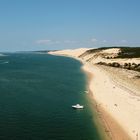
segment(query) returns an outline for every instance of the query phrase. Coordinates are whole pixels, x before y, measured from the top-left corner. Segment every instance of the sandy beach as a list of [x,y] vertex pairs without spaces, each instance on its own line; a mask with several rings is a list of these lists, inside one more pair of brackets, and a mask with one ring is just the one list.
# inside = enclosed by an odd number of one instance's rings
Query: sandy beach
[[[101,66],[91,63],[93,62],[88,62],[83,59],[77,57],[85,51],[88,49],[80,49],[82,50],[77,49],[75,52],[75,50],[67,51],[50,52],[50,54],[67,56],[75,58],[79,60],[83,63],[83,67],[84,71],[90,74],[90,77],[89,88],[92,93],[92,97],[96,102],[97,103],[96,107],[99,112],[99,116],[103,122],[106,133],[110,136],[111,139],[116,140],[127,140],[131,139],[134,140],[138,140],[140,136],[140,93],[139,86],[140,80],[136,78],[135,77],[135,72],[124,70],[125,72],[124,71],[123,73],[121,69],[106,67],[108,66]],[[76,52],[81,52],[77,54]]]
[[[121,126],[121,121],[120,119],[121,117],[119,112],[121,107],[118,106],[123,106],[123,105],[119,104],[124,102],[125,99],[120,102],[120,99],[123,97],[116,96],[116,94],[121,92],[122,93],[121,89],[116,87],[116,85],[110,81],[110,80],[102,70],[102,69],[96,66],[91,67],[89,64],[84,64],[83,68],[86,72],[90,73],[92,77],[89,84],[90,91],[92,92],[93,96],[92,98],[97,102],[97,108],[100,113],[101,121],[103,121],[106,133],[108,133],[109,137],[114,140],[127,140],[131,139],[128,133],[125,128],[127,128],[127,126],[123,128],[122,124]],[[129,121],[128,118],[130,117],[123,116],[124,120],[127,119],[125,120]],[[112,95],[112,93],[115,94],[115,95]],[[117,117],[118,114],[120,117]]]

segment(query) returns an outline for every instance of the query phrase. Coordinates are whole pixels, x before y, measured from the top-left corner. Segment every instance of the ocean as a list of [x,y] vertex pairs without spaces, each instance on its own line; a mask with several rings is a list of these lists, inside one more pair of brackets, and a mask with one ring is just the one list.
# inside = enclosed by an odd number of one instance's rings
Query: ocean
[[[81,69],[81,63],[71,58],[55,56],[47,55],[49,54],[25,53],[9,53],[5,56],[1,56],[0,59],[0,140],[73,140],[100,140],[100,135],[97,129],[94,119],[94,113],[91,106],[87,93],[85,91],[87,90],[86,83],[86,77],[85,73]],[[85,106],[83,110],[75,110],[71,108],[72,105],[79,103]]]

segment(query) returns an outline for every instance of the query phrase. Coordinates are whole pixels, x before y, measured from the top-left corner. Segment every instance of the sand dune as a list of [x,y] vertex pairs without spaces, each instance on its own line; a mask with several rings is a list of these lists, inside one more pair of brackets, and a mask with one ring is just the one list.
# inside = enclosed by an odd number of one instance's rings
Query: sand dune
[[57,55],[68,56],[78,58],[78,56],[79,56],[85,52],[86,51],[90,49],[88,48],[81,48],[79,49],[73,49],[63,50],[57,51],[53,51],[51,52],[50,50],[49,54]]

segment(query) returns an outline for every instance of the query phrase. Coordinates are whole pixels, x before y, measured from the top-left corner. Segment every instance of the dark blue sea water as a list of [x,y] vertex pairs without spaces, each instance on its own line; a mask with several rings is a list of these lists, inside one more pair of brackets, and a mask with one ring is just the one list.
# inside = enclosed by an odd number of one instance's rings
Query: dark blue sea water
[[[84,73],[80,69],[81,65],[80,62],[70,58],[47,55],[48,54],[22,53],[16,53],[14,54],[7,54],[7,56],[0,57],[0,140],[100,140],[96,127],[93,120],[94,119],[94,115],[88,101],[87,96],[85,92],[86,88],[86,78]],[[82,110],[74,110],[70,106],[77,103],[83,104],[86,107]]]

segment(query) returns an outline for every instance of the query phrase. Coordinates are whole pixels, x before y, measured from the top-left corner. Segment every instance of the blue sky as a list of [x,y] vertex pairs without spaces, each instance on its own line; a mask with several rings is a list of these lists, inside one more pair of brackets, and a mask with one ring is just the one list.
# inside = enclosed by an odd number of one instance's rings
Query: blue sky
[[140,0],[0,0],[0,51],[18,51],[52,49],[62,49],[84,47],[93,47],[114,46],[119,45],[126,46],[140,46]]

